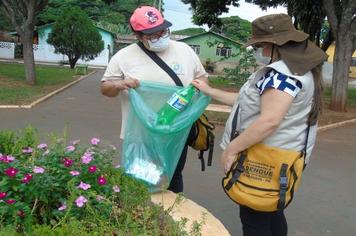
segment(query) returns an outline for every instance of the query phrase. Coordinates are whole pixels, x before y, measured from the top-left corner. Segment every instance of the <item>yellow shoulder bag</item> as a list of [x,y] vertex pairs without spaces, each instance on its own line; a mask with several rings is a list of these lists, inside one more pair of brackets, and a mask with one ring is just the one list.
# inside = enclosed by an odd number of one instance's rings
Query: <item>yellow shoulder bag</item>
[[[304,161],[309,130],[310,125],[308,125],[305,147],[303,151],[296,151],[277,148],[260,143],[252,146],[243,152],[239,154],[236,160],[226,175],[222,180],[223,189],[230,199],[240,205],[243,205],[258,211],[271,212],[285,209],[293,199],[293,195],[299,186],[303,170],[305,165]],[[233,120],[233,132],[236,128],[236,123],[238,107]],[[232,135],[231,140],[236,136]]]

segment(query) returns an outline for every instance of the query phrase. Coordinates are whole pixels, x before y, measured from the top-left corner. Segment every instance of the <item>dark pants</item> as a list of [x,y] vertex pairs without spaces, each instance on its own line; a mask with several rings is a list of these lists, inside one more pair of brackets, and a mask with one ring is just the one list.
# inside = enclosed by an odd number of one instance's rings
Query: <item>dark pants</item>
[[182,172],[184,168],[186,161],[188,147],[187,143],[184,147],[179,160],[176,168],[169,186],[168,189],[169,190],[175,193],[183,192],[183,179]]
[[246,236],[287,236],[287,222],[283,211],[269,212],[262,212],[256,211],[247,207],[240,206],[240,216],[243,227],[243,235]]

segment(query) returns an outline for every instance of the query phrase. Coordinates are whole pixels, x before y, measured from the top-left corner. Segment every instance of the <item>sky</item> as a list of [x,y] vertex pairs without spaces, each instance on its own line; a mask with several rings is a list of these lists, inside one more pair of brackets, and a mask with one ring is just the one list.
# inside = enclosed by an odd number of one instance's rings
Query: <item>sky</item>
[[[192,15],[189,9],[189,5],[184,4],[179,0],[164,0],[164,17],[173,24],[170,30],[178,30],[193,27],[200,27],[195,25],[191,21],[191,17]],[[221,17],[236,16],[236,15],[243,19],[247,20],[251,22],[258,17],[269,14],[278,13],[288,13],[285,7],[271,8],[267,9],[267,11],[263,11],[257,6],[253,4],[245,3],[245,0],[239,0],[240,7],[236,8],[237,7],[230,7],[228,13],[224,13]],[[204,28],[208,29],[206,25]]]

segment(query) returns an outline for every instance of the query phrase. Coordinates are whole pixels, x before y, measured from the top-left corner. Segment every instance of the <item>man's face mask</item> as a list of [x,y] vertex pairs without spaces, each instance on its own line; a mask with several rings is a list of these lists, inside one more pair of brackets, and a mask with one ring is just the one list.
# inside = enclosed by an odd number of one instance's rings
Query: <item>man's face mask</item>
[[261,47],[254,47],[254,56],[257,62],[262,63],[260,64],[266,65],[270,64],[271,60],[271,57],[264,56],[263,53],[263,49],[265,48]]
[[150,50],[156,52],[161,52],[167,49],[169,45],[169,37],[164,37],[166,38],[161,37],[156,41],[152,42],[151,40],[148,41],[149,49]]
[[156,52],[161,52],[167,49],[168,48],[170,39],[169,38],[170,33],[168,29],[166,29],[156,34],[150,35],[145,36],[146,39],[149,47],[149,50]]

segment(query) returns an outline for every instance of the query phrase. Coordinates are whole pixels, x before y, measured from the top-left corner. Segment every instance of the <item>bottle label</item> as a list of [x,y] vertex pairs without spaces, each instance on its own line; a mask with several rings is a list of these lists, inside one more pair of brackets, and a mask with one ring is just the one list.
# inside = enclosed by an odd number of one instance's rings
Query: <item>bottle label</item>
[[167,102],[170,106],[179,111],[182,111],[184,109],[188,102],[187,100],[181,97],[175,93],[172,96]]

